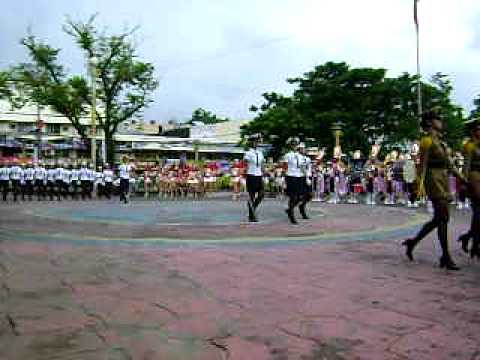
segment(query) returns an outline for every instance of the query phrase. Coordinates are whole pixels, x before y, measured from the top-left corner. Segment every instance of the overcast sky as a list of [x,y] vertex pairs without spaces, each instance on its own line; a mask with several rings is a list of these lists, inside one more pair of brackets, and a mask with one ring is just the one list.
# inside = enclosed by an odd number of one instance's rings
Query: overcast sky
[[[129,26],[141,25],[137,35],[140,54],[143,59],[154,63],[160,86],[154,95],[155,101],[145,114],[147,120],[187,119],[195,108],[203,107],[219,115],[234,118],[245,118],[253,116],[248,110],[250,105],[261,103],[261,93],[268,91],[290,93],[291,89],[284,79],[300,75],[325,61],[345,61],[354,66],[385,67],[392,77],[406,71],[415,73],[415,35],[413,21],[413,0],[134,0],[17,0],[3,1],[0,25],[0,69],[26,59],[26,54],[18,42],[28,28],[52,45],[64,49],[61,58],[71,71],[82,71],[85,63],[83,56],[60,29],[67,15],[75,19],[87,19],[92,13],[99,13],[98,23],[114,32]],[[480,0],[420,0],[419,7],[422,48],[422,71],[425,77],[439,71],[448,74],[454,83],[456,101],[467,109],[471,108],[472,99],[480,92],[480,12]]]

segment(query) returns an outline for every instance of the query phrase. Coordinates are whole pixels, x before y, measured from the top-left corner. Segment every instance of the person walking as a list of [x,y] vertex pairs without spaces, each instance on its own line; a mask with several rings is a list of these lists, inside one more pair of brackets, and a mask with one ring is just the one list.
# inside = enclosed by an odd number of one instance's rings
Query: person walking
[[133,169],[132,165],[129,164],[129,160],[127,156],[122,157],[122,162],[119,167],[120,189],[120,201],[122,201],[126,204],[128,203],[129,199],[129,190],[131,173]]
[[11,167],[10,172],[10,178],[12,185],[12,190],[14,201],[15,202],[17,202],[18,197],[21,193],[21,181],[23,176],[23,172],[22,168],[18,165],[18,161],[15,161],[13,166]]
[[449,186],[448,175],[449,171],[453,172],[458,178],[463,178],[461,174],[454,168],[449,156],[449,150],[447,146],[441,139],[441,135],[443,128],[443,122],[438,114],[433,111],[428,111],[422,115],[421,127],[427,134],[422,138],[420,143],[419,188],[421,193],[424,189],[433,206],[433,218],[422,227],[415,237],[405,240],[402,244],[406,249],[406,255],[410,261],[413,261],[413,251],[420,241],[426,237],[432,230],[437,229],[438,237],[442,251],[442,255],[440,259],[440,267],[449,270],[458,270],[460,269],[452,259],[449,251],[448,240],[449,204],[451,200],[451,195],[449,191]]
[[[472,203],[472,215],[471,224],[469,232],[460,236],[459,240],[462,244],[462,248],[466,253],[470,252],[470,257],[480,259],[480,119],[473,119],[467,123],[467,126],[470,131],[470,138],[464,146],[464,160],[465,158],[463,173],[468,182],[468,194]],[[468,248],[470,238],[473,238],[473,242],[470,251]]]
[[298,151],[298,147],[300,143],[298,137],[288,139],[287,144],[290,148],[290,150],[284,157],[282,161],[286,167],[286,181],[288,201],[288,207],[285,211],[289,219],[292,224],[298,224],[294,212],[296,206],[300,203],[303,192],[303,174],[301,168],[303,157]]
[[7,200],[9,190],[10,176],[10,168],[7,161],[1,161],[0,164],[0,190],[2,194],[2,198],[5,203]]
[[264,191],[263,176],[265,161],[263,153],[258,147],[261,142],[261,134],[257,134],[250,136],[249,140],[251,145],[250,149],[245,153],[244,158],[247,168],[246,188],[249,195],[249,198],[247,202],[248,210],[248,218],[250,222],[258,222],[256,211],[258,207],[261,203],[264,197]]

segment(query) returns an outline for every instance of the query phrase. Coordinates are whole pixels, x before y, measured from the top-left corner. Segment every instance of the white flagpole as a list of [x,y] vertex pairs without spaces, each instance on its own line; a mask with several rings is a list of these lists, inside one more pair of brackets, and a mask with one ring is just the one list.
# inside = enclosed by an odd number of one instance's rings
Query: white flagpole
[[422,104],[422,90],[421,79],[420,56],[420,42],[419,29],[418,14],[418,10],[417,6],[419,0],[414,0],[414,14],[416,30],[417,53],[417,95],[418,109],[418,113],[419,121],[421,120],[421,116],[423,111]]

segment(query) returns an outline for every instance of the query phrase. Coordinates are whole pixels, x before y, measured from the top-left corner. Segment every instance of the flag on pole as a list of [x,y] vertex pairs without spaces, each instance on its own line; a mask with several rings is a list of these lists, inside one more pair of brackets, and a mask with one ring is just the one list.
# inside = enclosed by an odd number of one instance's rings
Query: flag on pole
[[418,17],[418,7],[417,5],[419,0],[414,0],[414,19],[415,25],[417,28],[417,30],[419,26]]

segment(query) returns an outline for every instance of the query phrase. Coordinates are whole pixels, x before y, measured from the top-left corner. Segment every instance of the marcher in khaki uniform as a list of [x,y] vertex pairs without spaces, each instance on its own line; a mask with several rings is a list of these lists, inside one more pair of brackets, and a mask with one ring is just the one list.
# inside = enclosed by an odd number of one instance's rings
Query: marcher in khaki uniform
[[471,225],[469,232],[459,237],[459,241],[462,242],[462,249],[468,254],[468,247],[469,239],[473,237],[473,244],[470,250],[470,254],[472,258],[476,257],[480,259],[480,119],[475,119],[467,123],[472,138],[465,144],[464,149],[465,166],[464,167],[464,176],[469,182],[468,190],[469,196],[472,202],[472,208],[473,212],[472,216]]
[[422,119],[421,126],[428,134],[422,138],[420,145],[420,164],[418,174],[420,176],[419,183],[419,191],[425,190],[426,194],[433,204],[434,214],[432,220],[425,224],[416,236],[403,242],[406,247],[406,255],[412,262],[413,258],[413,250],[418,243],[432,231],[437,228],[439,241],[442,249],[442,256],[440,259],[440,267],[449,270],[459,270],[459,267],[452,260],[449,252],[448,241],[449,203],[451,199],[448,177],[449,171],[453,172],[456,177],[463,178],[461,174],[454,168],[450,159],[448,147],[444,144],[440,138],[441,133],[443,129],[443,122],[435,112],[430,111],[423,114]]

